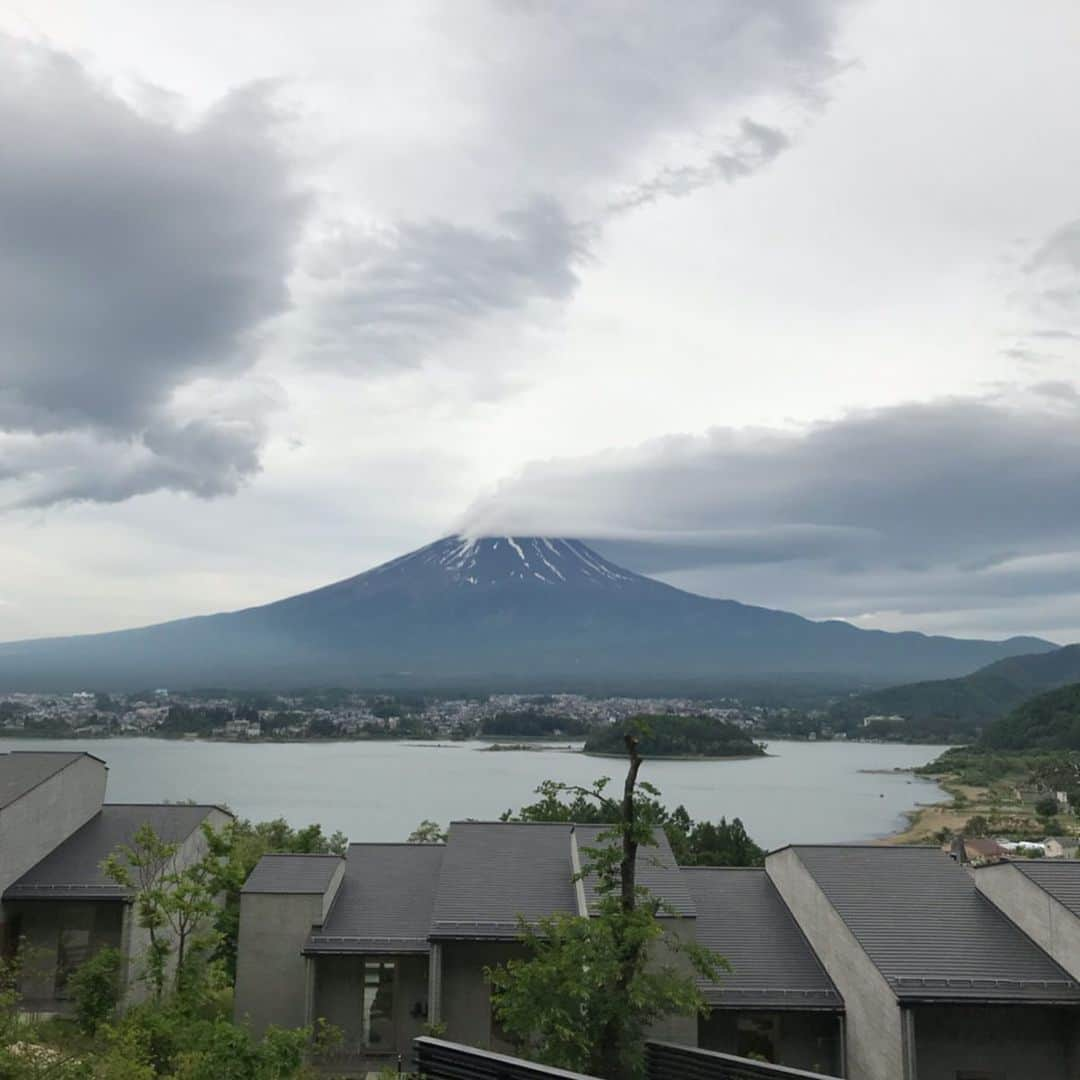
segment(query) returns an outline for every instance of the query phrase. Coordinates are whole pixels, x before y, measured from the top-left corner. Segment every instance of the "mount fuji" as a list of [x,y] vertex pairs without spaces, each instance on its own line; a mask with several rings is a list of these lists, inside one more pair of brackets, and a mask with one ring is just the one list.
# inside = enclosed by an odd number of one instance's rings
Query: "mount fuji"
[[957,676],[1007,656],[1047,651],[1055,646],[1034,637],[997,642],[864,630],[841,621],[814,622],[794,614],[689,593],[615,565],[578,540],[535,537],[450,537],[348,579],[263,606],[115,632],[0,644],[0,689],[53,690],[81,688],[379,686],[409,687],[500,686],[523,688],[676,686],[681,681],[717,686],[744,678],[824,676],[878,683]]

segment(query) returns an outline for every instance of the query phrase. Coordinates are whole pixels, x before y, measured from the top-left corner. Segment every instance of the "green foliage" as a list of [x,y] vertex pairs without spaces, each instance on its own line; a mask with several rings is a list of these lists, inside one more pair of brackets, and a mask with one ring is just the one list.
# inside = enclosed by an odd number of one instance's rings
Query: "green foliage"
[[143,959],[145,970],[143,974],[159,999],[164,992],[170,963],[174,957],[174,988],[181,989],[191,974],[191,969],[215,943],[213,923],[217,911],[216,894],[224,860],[213,843],[206,857],[184,866],[179,859],[179,844],[160,838],[149,824],[143,824],[136,832],[130,844],[119,845],[103,862],[103,870],[115,883],[135,891],[134,908],[138,925],[148,932],[149,944]]
[[586,733],[588,728],[585,722],[574,717],[553,715],[532,709],[528,709],[512,713],[500,712],[484,719],[481,728],[482,733],[488,735],[510,735],[530,737],[542,737],[554,735],[579,736]]
[[1034,807],[1035,811],[1039,816],[1048,818],[1054,816],[1058,813],[1059,805],[1055,796],[1045,796],[1036,801]]
[[438,823],[425,818],[409,836],[407,842],[413,844],[432,844],[445,843],[448,834]]
[[[548,782],[537,789],[553,807],[576,802],[599,807],[599,818],[612,822],[594,847],[585,849],[581,876],[593,878],[597,898],[590,916],[557,915],[540,919],[535,926],[520,922],[526,956],[488,970],[495,1014],[502,1027],[518,1044],[519,1053],[544,1063],[618,1080],[644,1076],[644,1032],[662,1016],[706,1011],[696,979],[716,980],[725,962],[696,944],[664,929],[657,916],[665,909],[662,901],[636,882],[638,850],[653,845],[658,791],[649,785],[637,783],[638,758],[634,739],[626,737],[632,761],[621,801],[606,795],[607,777],[587,789]],[[688,962],[682,967],[675,960],[679,953]]]
[[1080,683],[1074,683],[1037,696],[1025,702],[1006,716],[990,725],[983,735],[979,745],[989,749],[1011,750],[1080,750]]
[[109,947],[101,949],[81,965],[68,979],[68,988],[74,997],[76,1022],[80,1030],[87,1035],[93,1036],[101,1025],[113,1018],[119,1002],[122,956],[119,950]]
[[639,736],[642,754],[648,757],[724,757],[764,755],[765,750],[740,728],[726,721],[703,716],[680,716],[659,715],[636,717],[630,720],[627,725],[594,730],[585,742],[585,752],[621,754],[626,730],[635,731]]
[[[719,822],[695,822],[682,805],[670,812],[658,799],[638,793],[637,810],[640,820],[651,826],[663,826],[678,865],[763,866],[765,851],[749,837],[741,820],[721,818]],[[597,801],[590,792],[570,788],[552,781],[545,781],[535,791],[540,797],[537,802],[523,807],[515,815],[509,810],[502,815],[502,821],[571,822],[581,824],[617,824],[620,808],[609,800]]]

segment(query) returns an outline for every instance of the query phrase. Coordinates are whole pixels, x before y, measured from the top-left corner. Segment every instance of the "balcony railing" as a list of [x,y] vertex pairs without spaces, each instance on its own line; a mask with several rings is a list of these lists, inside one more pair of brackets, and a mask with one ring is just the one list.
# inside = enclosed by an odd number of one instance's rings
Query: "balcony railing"
[[415,1072],[424,1080],[597,1080],[583,1074],[528,1062],[520,1059],[428,1037],[413,1039]]
[[[433,1038],[421,1037],[413,1041],[415,1071],[422,1080],[597,1080],[597,1078]],[[651,1041],[647,1046],[648,1080],[836,1080],[836,1078],[720,1053]]]
[[837,1080],[833,1077],[726,1054],[661,1042],[648,1042],[647,1049],[648,1080]]

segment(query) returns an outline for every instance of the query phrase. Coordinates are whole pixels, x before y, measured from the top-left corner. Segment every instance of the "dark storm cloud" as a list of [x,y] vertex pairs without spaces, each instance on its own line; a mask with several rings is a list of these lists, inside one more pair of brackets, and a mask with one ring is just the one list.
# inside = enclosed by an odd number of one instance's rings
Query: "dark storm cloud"
[[[234,376],[253,361],[253,331],[288,306],[287,278],[304,208],[277,138],[266,86],[234,92],[188,129],[147,119],[92,79],[70,56],[0,37],[0,140],[8,149],[0,175],[0,428],[0,468],[11,476],[29,453],[25,441],[13,442],[11,433],[33,433],[45,442],[28,456],[55,464],[53,473],[35,472],[34,491],[16,493],[13,501],[47,501],[52,490],[64,498],[118,498],[164,485],[207,494],[234,489],[237,479],[258,466],[249,417],[176,415],[172,396],[196,378]],[[108,481],[99,487],[80,461],[58,462],[61,450],[79,441],[93,441]]]
[[1071,383],[1049,383],[1021,395],[901,405],[857,413],[801,431],[715,429],[702,437],[675,437],[586,459],[533,464],[468,513],[464,528],[471,533],[579,534],[603,542],[603,551],[650,572],[677,574],[695,570],[726,583],[771,580],[791,596],[804,595],[817,611],[828,603],[848,612],[895,606],[897,595],[918,596],[923,582],[931,605],[948,605],[977,578],[983,591],[1021,595],[1062,589],[1080,591],[1080,398]]
[[404,223],[391,230],[366,234],[346,229],[324,246],[314,270],[323,287],[317,322],[316,357],[323,363],[371,366],[416,364],[443,342],[490,317],[520,313],[537,302],[565,300],[577,286],[576,268],[587,252],[584,230],[570,222],[561,207],[550,199],[538,199],[517,210],[503,214],[491,230],[456,225],[443,221]]

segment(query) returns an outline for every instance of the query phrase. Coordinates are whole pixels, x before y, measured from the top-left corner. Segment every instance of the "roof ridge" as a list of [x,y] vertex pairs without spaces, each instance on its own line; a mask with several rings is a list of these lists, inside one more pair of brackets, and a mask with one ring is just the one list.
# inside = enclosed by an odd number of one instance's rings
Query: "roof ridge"
[[336,858],[340,859],[345,857],[331,852],[285,852],[267,851],[260,857],[292,857],[315,858]]
[[446,846],[445,842],[427,843],[404,841],[350,841],[347,847],[398,847],[421,848],[443,848]]

